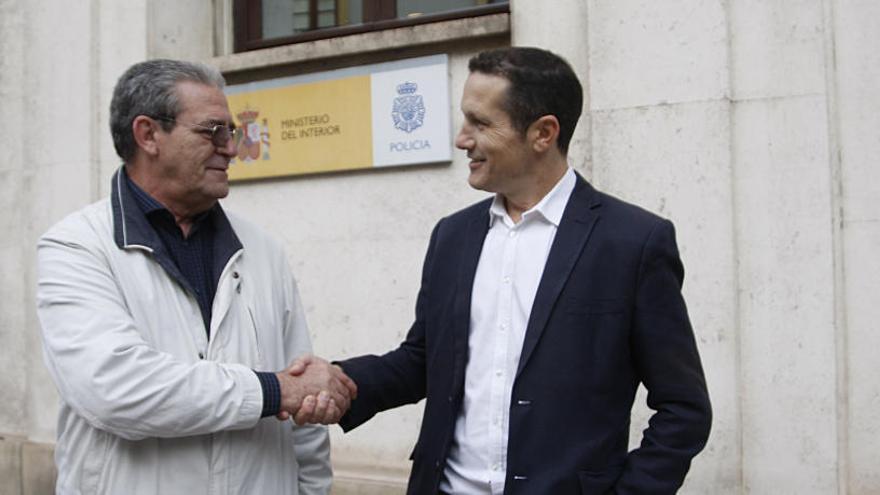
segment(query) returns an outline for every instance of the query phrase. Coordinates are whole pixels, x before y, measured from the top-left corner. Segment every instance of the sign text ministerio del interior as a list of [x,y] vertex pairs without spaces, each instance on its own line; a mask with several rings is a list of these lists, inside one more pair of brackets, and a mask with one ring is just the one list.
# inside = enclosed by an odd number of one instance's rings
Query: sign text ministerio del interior
[[230,180],[237,180],[388,166],[451,161],[451,148],[448,79],[448,59],[446,55],[431,56],[307,75],[268,80],[226,87],[226,92],[235,123],[245,133],[240,148],[229,169]]

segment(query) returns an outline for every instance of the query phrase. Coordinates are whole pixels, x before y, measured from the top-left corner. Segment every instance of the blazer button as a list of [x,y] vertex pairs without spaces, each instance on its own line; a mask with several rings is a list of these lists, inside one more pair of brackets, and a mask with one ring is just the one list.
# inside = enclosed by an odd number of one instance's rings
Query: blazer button
[[200,352],[198,354],[199,359],[202,360],[205,358],[204,353]]

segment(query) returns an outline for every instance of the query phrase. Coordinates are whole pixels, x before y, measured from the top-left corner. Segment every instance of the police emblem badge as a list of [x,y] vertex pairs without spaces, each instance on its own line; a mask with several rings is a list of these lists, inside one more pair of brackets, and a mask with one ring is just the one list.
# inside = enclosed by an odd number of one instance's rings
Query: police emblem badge
[[416,83],[410,82],[405,82],[397,86],[397,91],[400,96],[396,97],[393,104],[392,115],[394,123],[394,127],[405,132],[410,133],[418,128],[422,126],[425,113],[424,103],[421,95],[414,94],[418,87]]

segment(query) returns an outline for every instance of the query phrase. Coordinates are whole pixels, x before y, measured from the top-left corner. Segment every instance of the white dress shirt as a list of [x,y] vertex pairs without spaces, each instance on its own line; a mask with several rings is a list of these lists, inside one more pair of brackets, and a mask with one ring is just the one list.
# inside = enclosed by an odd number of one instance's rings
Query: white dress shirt
[[552,190],[535,206],[523,214],[519,223],[514,223],[506,211],[503,198],[497,194],[489,210],[489,229],[484,242],[473,284],[470,320],[469,357],[466,369],[464,399],[455,427],[454,437],[440,486],[441,490],[456,495],[486,494],[499,495],[503,493],[506,471],[509,411],[513,382],[518,365],[526,329],[539,282],[560,221],[576,182],[575,172],[570,167]]

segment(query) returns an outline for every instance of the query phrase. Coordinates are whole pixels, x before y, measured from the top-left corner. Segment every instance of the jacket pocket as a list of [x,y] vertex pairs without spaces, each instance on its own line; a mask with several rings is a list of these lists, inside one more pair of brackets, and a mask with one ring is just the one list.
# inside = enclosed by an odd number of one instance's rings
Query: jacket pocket
[[621,313],[625,311],[627,306],[625,301],[617,299],[589,299],[569,298],[566,302],[566,312],[573,314],[608,314]]
[[252,345],[254,350],[252,358],[254,367],[261,369],[264,365],[263,356],[261,345],[260,333],[256,318],[255,318],[253,309],[247,304],[247,312],[250,330],[253,340]]
[[107,454],[111,447],[111,438],[110,434],[95,427],[92,431],[92,437],[88,451],[83,460],[81,479],[80,485],[85,493],[101,494],[105,493],[108,483],[108,478],[112,470],[108,463],[117,461],[116,456],[108,456]]
[[579,471],[578,476],[581,488],[581,495],[602,495],[613,494],[613,487],[622,470],[623,466],[612,467],[602,471]]

